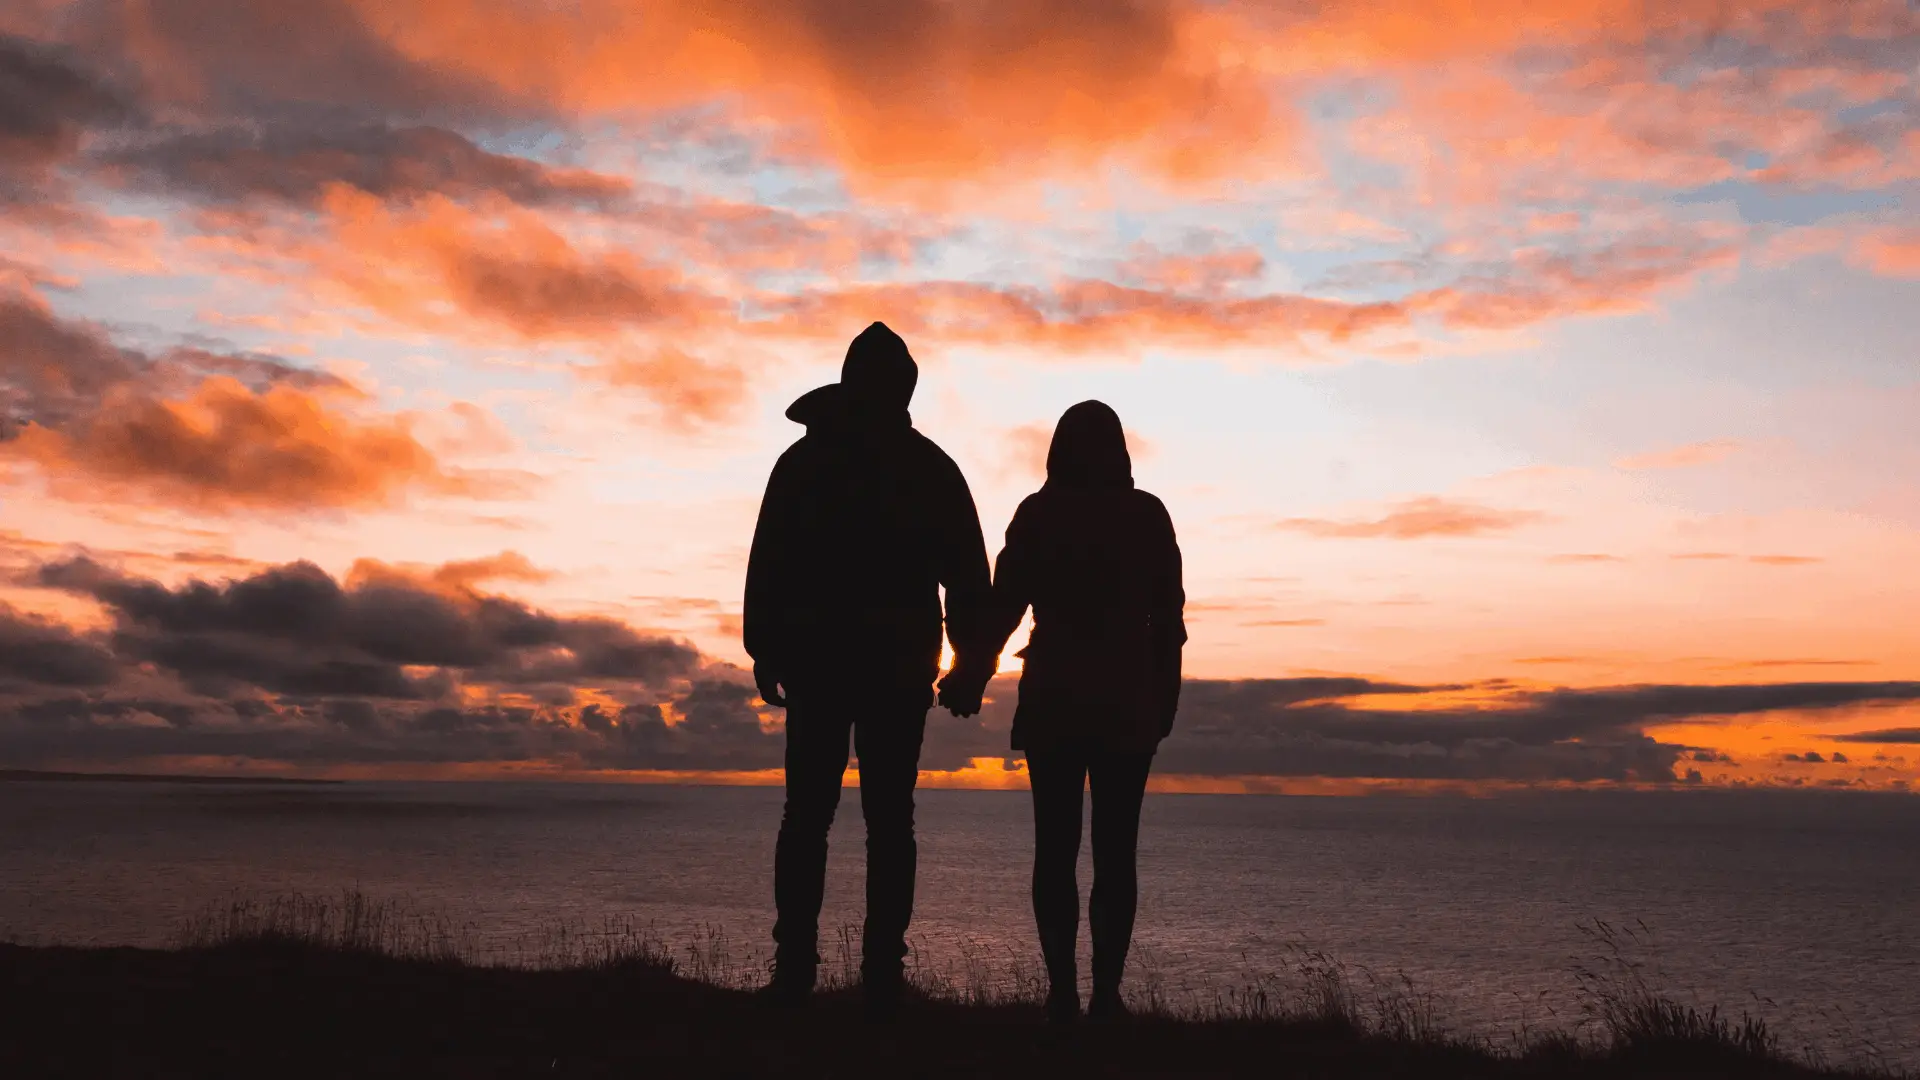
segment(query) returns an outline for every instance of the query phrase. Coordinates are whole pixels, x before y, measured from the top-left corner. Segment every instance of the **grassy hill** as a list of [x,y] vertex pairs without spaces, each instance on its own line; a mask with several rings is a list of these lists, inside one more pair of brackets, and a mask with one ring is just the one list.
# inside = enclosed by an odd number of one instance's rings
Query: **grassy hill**
[[1763,1028],[1626,989],[1598,1002],[1591,1031],[1532,1035],[1502,1046],[1436,1032],[1415,1009],[1364,1002],[1330,969],[1318,985],[1284,996],[1254,991],[1199,1009],[1148,1008],[1124,1024],[1047,1027],[1031,991],[995,992],[950,985],[923,987],[889,1023],[869,1022],[842,976],[802,1009],[771,1008],[743,987],[720,985],[693,955],[682,960],[645,935],[574,937],[540,965],[477,963],[456,944],[351,899],[345,904],[236,909],[188,928],[177,950],[0,946],[0,1077],[431,1076],[1049,1077],[1226,1075],[1324,1077],[1836,1077],[1868,1074],[1817,1067],[1782,1054]]

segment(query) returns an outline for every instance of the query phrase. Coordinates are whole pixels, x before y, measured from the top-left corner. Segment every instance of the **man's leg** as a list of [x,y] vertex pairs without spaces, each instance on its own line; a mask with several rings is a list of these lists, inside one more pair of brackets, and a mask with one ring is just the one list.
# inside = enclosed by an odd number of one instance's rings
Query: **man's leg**
[[1093,757],[1089,770],[1092,805],[1092,837],[1094,877],[1089,916],[1093,949],[1094,1009],[1102,1013],[1118,1011],[1120,986],[1135,920],[1138,893],[1136,859],[1140,815],[1146,782],[1152,763],[1152,753],[1140,754],[1103,754]]
[[863,978],[871,993],[897,992],[903,973],[907,932],[912,914],[917,866],[917,847],[914,832],[914,795],[927,706],[910,700],[897,708],[864,712],[855,725],[854,738],[859,759],[862,810],[867,832],[867,909],[863,937]]
[[777,921],[773,932],[776,943],[776,984],[799,994],[812,989],[818,964],[818,921],[823,899],[829,831],[837,808],[847,759],[849,723],[844,712],[821,710],[810,703],[794,702],[788,708],[785,759],[786,800],[776,846],[774,884]]
[[1086,762],[1077,750],[1029,751],[1027,761],[1034,812],[1035,840],[1032,885],[1032,901],[1041,948],[1051,987],[1049,1010],[1059,1020],[1069,1020],[1068,1004],[1074,1017],[1079,1013],[1076,956],[1080,901],[1077,884],[1077,863],[1082,834],[1083,794],[1086,781]]

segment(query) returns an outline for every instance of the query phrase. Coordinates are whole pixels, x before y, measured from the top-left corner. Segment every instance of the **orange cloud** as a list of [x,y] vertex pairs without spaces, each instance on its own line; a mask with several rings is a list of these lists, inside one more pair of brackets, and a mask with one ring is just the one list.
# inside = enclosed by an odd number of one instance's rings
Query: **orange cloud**
[[[1811,0],[1762,0],[1730,12],[1716,0],[1649,6],[1634,0],[1412,4],[1348,0],[1297,7],[1187,0],[797,4],[765,0],[669,1],[638,11],[615,0],[586,0],[563,11],[483,0],[347,0],[288,11],[266,0],[103,0],[62,29],[74,54],[141,87],[149,123],[82,151],[110,111],[54,108],[64,157],[100,180],[188,201],[182,224],[207,231],[198,249],[414,328],[475,341],[585,350],[581,375],[641,393],[669,426],[696,426],[736,415],[748,391],[729,338],[835,339],[878,316],[929,343],[1132,357],[1147,349],[1256,349],[1295,358],[1323,346],[1407,357],[1434,348],[1424,335],[1505,333],[1573,315],[1635,312],[1739,260],[1743,226],[1673,226],[1624,184],[1696,185],[1815,162],[1875,184],[1920,144],[1892,120],[1850,121],[1851,107],[1906,99],[1912,81],[1883,47],[1917,26],[1896,0],[1855,4],[1841,20]],[[1358,73],[1357,121],[1314,133],[1365,164],[1364,181],[1275,212],[1340,240],[1429,247],[1368,268],[1334,267],[1321,284],[1362,282],[1368,302],[1264,289],[1261,251],[1138,248],[1114,268],[1116,279],[910,280],[926,239],[964,236],[958,224],[865,212],[805,213],[677,191],[681,151],[722,154],[726,191],[758,166],[838,165],[818,203],[910,186],[1070,176],[1086,179],[1243,178],[1268,202],[1267,179],[1319,169],[1297,137],[1292,103]],[[1719,65],[1672,77],[1715,34],[1766,55],[1754,71]],[[1861,261],[1898,269],[1909,255],[1863,242]],[[481,133],[540,132],[528,157]],[[282,105],[324,110],[327,124],[288,126]],[[1820,47],[1835,34],[1878,44],[1841,55]],[[1884,167],[1850,163],[1850,145],[1880,154]],[[948,202],[991,217],[998,203]]]
[[1741,444],[1734,440],[1721,439],[1692,443],[1663,450],[1628,456],[1615,463],[1618,468],[1633,470],[1664,469],[1682,468],[1714,463],[1725,459],[1740,449]]
[[[603,116],[729,100],[741,115],[789,126],[785,145],[819,149],[849,166],[862,183],[1039,170],[1118,154],[1171,176],[1218,174],[1227,164],[1299,150],[1292,113],[1274,84],[1351,71],[1380,72],[1425,65],[1474,70],[1531,45],[1624,67],[1715,36],[1792,50],[1838,34],[1890,41],[1912,26],[1900,0],[1834,5],[1811,0],[1756,0],[1730,8],[1720,0],[1573,0],[1411,4],[1353,0],[1298,6],[1152,0],[1097,5],[1065,0],[962,4],[915,0],[793,4],[774,0],[671,0],[638,10],[617,0],[584,0],[562,10],[470,0],[358,0],[304,9],[296,20],[268,1],[174,0],[140,7],[138,19],[112,5],[92,17],[94,37],[116,42],[117,58],[176,100],[206,104],[238,83],[266,102],[376,100],[391,108],[421,113],[460,95],[509,115],[547,108]],[[1831,86],[1857,97],[1879,85],[1825,57],[1771,92],[1783,100]],[[311,46],[294,59],[280,46],[291,34]]]
[[499,204],[478,212],[439,196],[429,196],[400,209],[345,186],[334,186],[322,200],[332,235],[307,241],[297,255],[304,256],[363,303],[384,314],[458,333],[471,334],[475,316],[527,339],[603,337],[625,327],[681,324],[698,319],[716,308],[715,301],[687,287],[678,273],[618,250],[586,253],[534,214]]
[[1266,270],[1266,260],[1257,248],[1241,246],[1222,250],[1193,254],[1163,252],[1151,249],[1141,250],[1117,267],[1119,278],[1138,285],[1175,292],[1209,294],[1218,293],[1231,286],[1256,279]]
[[1854,260],[1881,275],[1904,277],[1920,277],[1920,228],[1906,228],[1888,227],[1868,233],[1856,240],[1851,253]]
[[1405,540],[1439,537],[1469,537],[1510,530],[1545,519],[1539,512],[1500,509],[1463,501],[1427,496],[1400,502],[1379,517],[1368,519],[1289,518],[1278,523],[1276,527],[1320,538],[1379,538]]
[[[1024,346],[1067,352],[1108,350],[1127,357],[1155,344],[1295,350],[1309,338],[1353,345],[1375,331],[1406,326],[1410,313],[1394,302],[1354,303],[1283,293],[1246,297],[1202,296],[1082,278],[1061,279],[1046,287],[947,280],[834,284],[775,293],[739,283],[734,296],[612,243],[586,249],[531,211],[505,204],[474,209],[434,195],[399,206],[338,185],[324,198],[325,225],[317,235],[286,221],[265,228],[255,218],[206,216],[224,234],[207,248],[271,266],[281,281],[327,290],[406,325],[488,342],[502,329],[532,344],[565,341],[616,352],[614,361],[593,373],[615,384],[643,387],[666,412],[691,407],[694,419],[712,419],[733,406],[738,373],[659,344],[661,338],[722,332],[791,339],[839,338],[845,330],[882,317],[905,335],[946,344]],[[634,354],[626,345],[635,334],[657,343]]]
[[[1589,250],[1520,249],[1442,286],[1391,299],[1356,302],[1284,291],[1237,296],[1225,290],[1261,267],[1257,252],[1242,248],[1207,256],[1142,256],[1121,268],[1124,277],[1162,282],[1152,287],[1081,277],[1061,277],[1043,285],[965,280],[845,281],[774,290],[727,278],[727,268],[690,263],[690,271],[632,253],[633,241],[605,227],[592,245],[562,234],[548,218],[510,203],[471,207],[434,195],[399,206],[339,185],[321,203],[326,214],[318,234],[285,220],[267,227],[249,216],[206,217],[225,234],[210,246],[265,264],[281,263],[280,280],[324,289],[412,327],[491,342],[502,329],[530,344],[574,343],[611,358],[586,372],[614,385],[640,387],[672,423],[701,423],[725,417],[740,403],[745,378],[736,366],[693,357],[686,342],[719,334],[808,341],[831,339],[880,317],[918,342],[1134,357],[1147,348],[1250,349],[1298,358],[1320,345],[1398,354],[1418,351],[1420,329],[1505,332],[1569,316],[1637,311],[1703,272],[1737,262],[1738,247],[1698,228],[1636,238]],[[817,240],[802,229],[802,250]]]
[[[99,325],[58,318],[39,295],[0,295],[0,461],[35,465],[61,497],[88,500],[149,497],[205,509],[375,506],[393,502],[407,489],[458,495],[498,494],[524,487],[526,477],[453,470],[415,434],[415,416],[360,415],[353,404],[364,395],[337,376],[303,368],[269,355],[176,348],[152,354],[117,345]],[[488,414],[471,404],[457,403],[448,410],[444,444],[455,447],[500,441]]]
[[708,362],[671,347],[663,347],[641,356],[623,356],[605,365],[590,369],[590,374],[616,387],[640,387],[656,405],[659,416],[669,427],[682,428],[723,420],[735,415],[746,402],[748,397],[745,373],[737,367]]
[[1787,36],[1794,31],[1815,35],[1838,32],[1849,18],[1863,34],[1873,33],[1868,20],[1879,15],[1883,33],[1899,24],[1900,8],[1897,2],[1849,4],[1844,15],[1818,0],[1747,0],[1731,8],[1721,0],[1676,0],[1655,6],[1632,0],[1499,0],[1471,3],[1399,3],[1394,0],[1336,0],[1330,3],[1250,9],[1246,30],[1259,44],[1291,45],[1300,55],[1295,64],[1327,68],[1392,63],[1430,63],[1460,56],[1498,54],[1526,45],[1571,44],[1640,46],[1655,38]]
[[458,199],[493,196],[528,205],[576,205],[609,209],[622,205],[633,192],[630,181],[581,169],[553,168],[529,159],[486,152],[459,133],[435,127],[358,124],[335,129],[318,125],[213,130],[133,141],[107,156],[101,175],[125,186],[206,201],[274,200],[299,204],[316,203],[332,184],[345,184],[387,199],[401,199],[436,194]]
[[1312,336],[1342,345],[1381,329],[1406,325],[1409,316],[1394,302],[1350,303],[1286,293],[1244,298],[1201,298],[1086,279],[1064,279],[1047,288],[954,281],[855,285],[761,298],[757,306],[765,315],[751,323],[753,329],[802,337],[834,332],[865,319],[883,318],[903,334],[924,336],[950,344],[1026,346],[1069,352],[1104,350],[1130,357],[1146,346],[1250,347],[1290,351]]
[[1458,283],[1412,295],[1405,302],[1411,310],[1435,316],[1449,329],[1510,330],[1572,315],[1626,313],[1645,309],[1657,294],[1685,285],[1704,272],[1737,266],[1740,251],[1735,244],[1696,236],[1672,241],[1629,242],[1587,252],[1569,253],[1535,249],[1516,252],[1511,265],[1493,277],[1470,277]]
[[112,393],[98,412],[71,426],[56,429],[29,423],[6,452],[35,462],[57,492],[91,498],[107,492],[128,495],[148,494],[173,503],[213,510],[249,508],[359,507],[389,504],[408,488],[463,495],[481,494],[490,485],[445,469],[412,435],[404,418],[353,419],[319,395],[284,385],[256,393],[232,378],[217,376],[207,379],[185,400],[153,400],[128,392]]
[[[1080,175],[1107,161],[1175,180],[1269,174],[1314,164],[1294,106],[1322,80],[1358,74],[1400,86],[1407,108],[1392,111],[1372,142],[1425,173],[1423,184],[1461,198],[1526,185],[1540,195],[1569,178],[1699,184],[1746,174],[1751,151],[1771,159],[1761,177],[1889,183],[1920,165],[1890,121],[1840,122],[1832,109],[1891,99],[1909,86],[1896,44],[1920,26],[1905,0],[1750,0],[1730,7],[1722,0],[1579,0],[1407,3],[1353,0],[1297,5],[1171,0],[1092,4],[1069,0],[783,2],[779,0],[665,0],[638,10],[620,0],[581,0],[561,8],[471,0],[348,0],[289,11],[271,0],[105,0],[66,18],[65,35],[88,48],[103,69],[130,73],[161,107],[215,116],[271,115],[279,105],[328,106],[345,116],[463,118],[506,126],[531,119],[698,118],[743,132],[757,154],[777,160],[826,159],[841,165],[857,192],[1012,177]],[[1711,41],[1732,41],[1773,63],[1704,69],[1692,59]]]
[[290,11],[273,0],[171,0],[152,4],[108,1],[67,19],[66,33],[99,49],[107,66],[130,72],[164,104],[207,112],[297,104],[426,116],[456,111],[515,118],[559,113],[630,116],[722,101],[739,117],[784,124],[783,149],[823,153],[847,163],[866,184],[915,177],[1031,172],[1055,163],[1083,165],[1117,151],[1168,175],[1209,174],[1255,150],[1288,148],[1293,125],[1287,111],[1223,45],[1232,27],[1189,0],[1138,0],[1116,5],[1060,0],[955,5],[937,0],[791,4],[769,0],[671,1],[637,9],[618,0],[584,0],[564,10],[475,0],[348,0]]
[[1219,25],[1196,6],[1175,0],[1090,5],[1072,0],[957,5],[928,0],[821,5],[752,0],[659,3],[641,11],[613,0],[593,0],[565,13],[446,0],[412,3],[403,15],[371,0],[354,0],[364,26],[381,26],[385,42],[426,69],[472,77],[513,95],[591,112],[615,112],[744,95],[752,113],[804,126],[807,138],[872,182],[921,176],[1031,171],[1054,163],[1083,165],[1117,149],[1170,174],[1207,173],[1256,150],[1287,147],[1293,124],[1222,46]]
[[[957,281],[846,284],[792,292],[748,292],[744,316],[732,313],[738,302],[711,292],[661,263],[640,260],[621,247],[586,251],[531,211],[503,205],[480,211],[434,196],[398,208],[351,188],[335,187],[323,202],[330,223],[325,237],[269,235],[240,241],[254,257],[289,256],[307,261],[326,281],[382,315],[437,331],[472,336],[478,319],[535,343],[559,338],[599,344],[636,332],[658,335],[722,329],[773,337],[837,337],[843,328],[883,317],[902,332],[954,344],[1026,345],[1068,351],[1108,349],[1128,354],[1153,344],[1289,347],[1312,335],[1342,344],[1380,328],[1406,324],[1408,314],[1391,303],[1354,304],[1286,293],[1240,298],[1204,297],[1088,279],[1063,279],[1046,288]],[[618,385],[643,386],[664,406],[692,404],[698,416],[716,415],[730,405],[734,376],[673,350],[619,360],[600,373]]]
[[765,271],[821,271],[844,273],[866,261],[908,266],[915,257],[916,245],[947,232],[935,219],[915,217],[880,223],[864,213],[835,212],[803,214],[775,207],[655,192],[656,197],[636,203],[617,218],[634,223],[675,254],[679,261],[730,277]]
[[1673,560],[1694,561],[1727,561],[1741,559],[1754,564],[1770,566],[1798,566],[1819,563],[1824,561],[1823,557],[1788,554],[1764,554],[1741,556],[1727,552],[1706,551],[1677,553],[1670,556]]
[[453,561],[436,568],[433,574],[434,580],[460,588],[469,588],[483,581],[498,580],[511,580],[537,583],[552,580],[552,572],[536,567],[526,556],[514,551],[503,551],[496,555],[472,560]]
[[457,597],[470,597],[481,583],[500,580],[541,583],[552,580],[554,573],[534,565],[524,554],[506,549],[494,555],[468,560],[458,560],[435,566],[424,566],[413,564],[392,564],[369,558],[356,559],[341,583],[351,589],[383,583],[431,590]]
[[1889,137],[1882,122],[1877,131],[1823,125],[1817,134],[1779,153],[1777,162],[1753,173],[1754,180],[1805,188],[1828,186],[1870,189],[1920,177],[1920,132],[1909,131]]

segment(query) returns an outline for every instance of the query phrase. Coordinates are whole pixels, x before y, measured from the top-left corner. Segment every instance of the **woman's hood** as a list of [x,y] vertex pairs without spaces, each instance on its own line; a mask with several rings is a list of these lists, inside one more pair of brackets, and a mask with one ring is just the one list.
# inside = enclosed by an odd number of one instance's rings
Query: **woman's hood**
[[1047,486],[1080,488],[1133,487],[1131,463],[1120,418],[1109,406],[1095,399],[1074,405],[1063,414],[1055,430],[1047,458]]

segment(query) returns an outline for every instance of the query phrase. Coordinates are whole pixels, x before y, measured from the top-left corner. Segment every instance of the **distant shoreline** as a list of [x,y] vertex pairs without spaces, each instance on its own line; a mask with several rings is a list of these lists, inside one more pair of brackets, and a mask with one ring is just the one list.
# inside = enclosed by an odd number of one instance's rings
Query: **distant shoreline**
[[256,776],[173,774],[104,773],[30,770],[20,769],[0,769],[0,782],[155,783],[204,785],[324,785],[335,786],[347,783],[343,780]]

